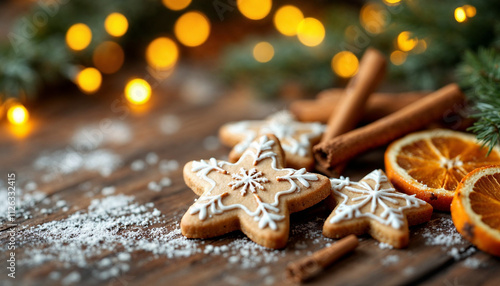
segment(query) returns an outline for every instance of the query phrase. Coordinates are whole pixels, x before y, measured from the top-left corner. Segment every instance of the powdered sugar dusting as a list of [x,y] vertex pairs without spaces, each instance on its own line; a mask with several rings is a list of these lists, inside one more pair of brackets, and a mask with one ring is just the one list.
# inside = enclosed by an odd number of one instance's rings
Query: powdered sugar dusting
[[19,260],[20,265],[36,266],[49,261],[57,261],[66,262],[70,265],[76,265],[80,267],[86,266],[88,258],[102,254],[119,246],[129,251],[135,248],[134,238],[143,233],[142,227],[161,222],[162,220],[148,211],[152,208],[152,204],[140,205],[134,202],[132,196],[117,195],[99,199],[95,199],[91,201],[87,212],[78,212],[62,220],[49,222],[22,230],[19,234],[20,238],[20,244],[25,250],[26,257]]
[[378,245],[380,249],[392,249],[395,248],[391,245],[386,243],[380,242],[379,241]]
[[8,199],[8,193],[6,188],[0,187],[0,209],[2,210],[0,213],[0,218],[4,219],[7,217],[8,213],[8,208],[9,204]]
[[411,266],[404,268],[402,272],[404,274],[402,275],[409,276],[414,275],[414,274],[416,271],[415,267]]
[[116,154],[110,150],[100,149],[89,151],[78,152],[69,148],[66,150],[58,150],[51,153],[40,156],[36,159],[33,165],[36,170],[48,172],[42,179],[46,182],[50,182],[62,175],[70,174],[82,170],[92,171],[100,173],[103,176],[108,176],[121,165],[121,158]]
[[62,285],[71,285],[76,283],[80,281],[81,279],[81,274],[76,271],[74,271],[69,274],[61,281]]
[[426,239],[425,242],[426,245],[438,245],[446,247],[449,247],[457,245],[464,245],[468,243],[457,231],[451,219],[449,218],[441,217],[431,221],[427,224],[426,228],[421,231],[421,235]]
[[387,266],[393,264],[398,263],[400,259],[399,256],[395,255],[388,255],[381,261],[382,265]]
[[[58,277],[70,284],[77,283],[83,276],[80,270],[91,269],[92,279],[105,280],[122,275],[129,271],[136,252],[141,251],[149,252],[153,259],[164,258],[169,260],[185,258],[200,254],[206,256],[205,263],[216,257],[226,259],[225,267],[236,270],[259,269],[257,274],[264,280],[269,282],[281,278],[268,267],[285,256],[301,257],[309,253],[301,245],[318,245],[312,248],[318,249],[330,244],[333,240],[322,236],[320,225],[324,220],[309,221],[292,227],[291,232],[295,237],[290,238],[289,251],[268,249],[253,242],[242,234],[234,234],[235,238],[222,246],[219,241],[187,239],[183,236],[176,218],[168,224],[159,210],[155,208],[153,203],[138,204],[133,196],[119,194],[93,199],[86,210],[77,212],[62,220],[49,222],[19,230],[19,245],[23,250],[23,254],[19,256],[19,265],[25,268],[35,267],[49,263],[56,263],[66,269],[77,267],[77,271],[61,275],[62,270],[52,272],[50,277]],[[5,246],[1,246],[0,249],[4,250]]]
[[477,269],[483,266],[481,260],[471,257],[469,257],[463,261],[463,266],[470,269]]
[[93,150],[104,144],[121,145],[128,143],[132,138],[132,132],[129,126],[124,122],[117,120],[104,119],[99,123],[86,125],[77,129],[72,138],[70,144],[78,150]]
[[125,123],[117,120],[104,119],[99,123],[92,124],[79,128],[73,135],[69,145],[65,148],[43,154],[36,158],[33,164],[34,169],[46,172],[42,178],[43,182],[50,182],[62,176],[83,170],[91,171],[100,173],[102,176],[107,177],[122,164],[121,157],[109,149],[97,149],[106,144],[115,146],[128,143],[132,137],[132,131]]
[[454,247],[450,249],[447,254],[452,257],[457,261],[462,259],[466,257],[468,257],[477,251],[475,247],[465,248],[466,247],[458,248]]
[[175,115],[165,115],[160,118],[159,126],[162,133],[170,135],[176,133],[181,127],[181,120]]
[[[44,192],[39,191],[37,185],[33,182],[28,182],[24,187],[16,186],[16,206],[15,219],[23,218],[26,219],[31,218],[31,209],[37,204],[45,200],[47,196]],[[8,197],[8,190],[6,185],[2,186],[0,184],[0,222],[4,222],[8,217],[9,214],[8,211],[9,202]],[[62,208],[66,206],[61,204],[61,203],[55,207]]]

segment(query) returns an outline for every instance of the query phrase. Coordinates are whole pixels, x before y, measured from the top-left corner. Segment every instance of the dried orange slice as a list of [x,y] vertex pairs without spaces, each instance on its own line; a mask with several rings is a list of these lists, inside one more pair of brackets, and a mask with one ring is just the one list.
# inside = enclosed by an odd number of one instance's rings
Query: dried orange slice
[[473,135],[455,131],[439,129],[412,133],[392,143],[385,152],[385,160],[386,174],[393,184],[395,188],[408,194],[414,194],[419,198],[429,203],[437,210],[449,211],[451,202],[456,188],[463,177],[476,168],[484,166],[500,164],[500,149],[496,147],[492,151],[489,156],[486,156],[488,148],[483,148]]
[[457,188],[451,206],[451,213],[452,219],[457,229],[464,237],[470,241],[480,249],[493,255],[500,256],[500,166],[489,166],[476,169],[465,176]]

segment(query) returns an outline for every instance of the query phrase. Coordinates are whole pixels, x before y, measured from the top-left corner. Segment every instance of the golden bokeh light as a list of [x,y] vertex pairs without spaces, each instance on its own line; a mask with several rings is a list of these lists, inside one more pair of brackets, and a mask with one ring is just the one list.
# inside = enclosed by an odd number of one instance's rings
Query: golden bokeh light
[[126,17],[122,14],[118,13],[114,12],[116,13],[112,13],[106,17],[104,25],[106,32],[110,35],[116,37],[120,37],[124,35],[127,31],[128,29],[128,21]]
[[86,48],[90,43],[92,39],[92,33],[89,27],[82,23],[78,23],[71,26],[68,30],[66,34],[66,42],[69,47],[70,48],[75,51],[80,51]]
[[454,14],[455,20],[460,23],[461,23],[467,20],[467,16],[464,8],[463,7],[459,7],[455,9]]
[[109,41],[105,41],[97,46],[93,54],[93,61],[94,65],[97,69],[103,73],[107,74],[111,74],[117,72],[122,66],[124,62],[124,52],[121,46],[115,42]]
[[322,23],[318,20],[311,17],[309,17],[302,20],[299,24],[297,30],[297,35],[300,42],[305,45],[312,47],[321,44],[324,39],[325,35],[325,29]]
[[388,25],[389,17],[386,16],[387,10],[384,6],[376,3],[368,3],[363,6],[360,12],[360,22],[363,28],[367,31],[372,34],[378,34],[384,31],[384,28]]
[[191,3],[191,0],[162,0],[162,2],[164,5],[166,7],[172,10],[177,11],[184,9]]
[[398,66],[401,65],[406,61],[407,55],[406,53],[398,50],[394,51],[393,51],[390,56],[390,60],[393,64]]
[[353,53],[349,51],[341,51],[335,55],[332,59],[331,64],[332,70],[339,76],[345,78],[349,78],[355,75],[359,68],[359,61],[357,57]]
[[237,0],[237,5],[238,9],[243,15],[249,19],[254,20],[258,20],[262,19],[268,15],[271,10],[272,6],[272,0]]
[[184,45],[189,47],[193,47],[198,46],[202,44],[208,39],[210,32],[210,23],[206,16],[200,12],[196,11],[192,11],[184,14],[177,20],[174,26],[174,32],[178,40]]
[[27,110],[22,104],[17,103],[11,106],[10,106],[7,112],[7,118],[10,123],[14,125],[21,125],[27,122],[29,118],[29,114]]
[[427,47],[427,43],[426,41],[422,39],[423,40],[418,40],[418,42],[412,52],[418,54],[420,54],[426,51]]
[[389,6],[393,6],[398,5],[400,4],[401,0],[383,0],[383,2]]
[[165,37],[161,37],[152,41],[148,46],[146,50],[146,59],[150,67],[157,69],[168,69],[173,67],[176,63],[179,57],[179,50],[175,42],[169,38]]
[[256,61],[263,63],[269,62],[274,56],[274,49],[272,45],[270,43],[266,42],[258,42],[254,47],[253,51],[253,55]]
[[293,36],[297,34],[297,28],[299,24],[304,18],[304,16],[300,9],[294,6],[290,5],[285,5],[277,10],[274,16],[274,24],[277,30],[282,34],[288,36]]
[[476,11],[477,12],[475,7],[471,5],[464,5],[463,8],[465,11],[466,16],[470,18],[474,17],[476,15]]
[[397,40],[397,45],[400,50],[406,52],[411,51],[416,45],[418,41],[418,39],[414,37],[413,38],[411,33],[407,31],[403,31],[398,35]]
[[135,78],[127,83],[125,90],[125,96],[127,100],[131,103],[135,105],[140,105],[144,104],[150,100],[151,94],[151,87],[148,82],[144,80],[139,78]]
[[102,81],[102,76],[100,72],[95,68],[90,67],[82,70],[77,74],[76,79],[76,83],[79,88],[85,93],[90,94],[94,93],[100,88]]

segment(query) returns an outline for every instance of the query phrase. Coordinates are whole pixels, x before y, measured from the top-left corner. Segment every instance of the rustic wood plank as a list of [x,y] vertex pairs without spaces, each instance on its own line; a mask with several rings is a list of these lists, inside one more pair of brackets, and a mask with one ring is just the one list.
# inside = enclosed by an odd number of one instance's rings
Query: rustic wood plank
[[421,285],[500,285],[500,276],[498,272],[499,270],[498,266],[500,262],[500,259],[478,250],[471,255],[454,262],[451,266],[439,272]]
[[[196,197],[184,184],[182,176],[182,165],[189,160],[227,157],[229,149],[220,145],[213,150],[204,149],[203,140],[209,136],[216,136],[220,125],[228,121],[248,119],[259,119],[286,106],[286,102],[256,102],[240,91],[228,93],[209,103],[194,104],[177,93],[179,88],[163,83],[155,91],[156,95],[167,94],[164,98],[155,96],[146,113],[131,113],[124,118],[110,110],[110,105],[120,94],[113,86],[105,87],[102,97],[94,98],[81,97],[71,98],[56,97],[40,104],[31,114],[37,127],[24,139],[13,137],[4,123],[0,141],[0,173],[4,181],[7,171],[14,170],[19,174],[19,187],[30,181],[37,182],[39,191],[48,195],[47,204],[41,202],[25,209],[32,213],[32,218],[21,218],[15,221],[22,227],[38,226],[46,222],[62,220],[80,211],[85,213],[92,200],[106,197],[100,191],[107,186],[116,186],[115,194],[133,195],[135,203],[144,204],[150,202],[163,214],[162,222],[142,229],[164,228],[169,231],[176,229],[181,217]],[[211,239],[189,241],[200,250],[185,257],[168,258],[165,254],[156,255],[144,250],[132,252],[128,270],[102,280],[95,274],[103,260],[109,259],[117,265],[116,257],[123,249],[104,250],[89,258],[84,268],[74,265],[64,266],[62,262],[50,261],[34,267],[20,266],[15,283],[43,285],[52,285],[58,281],[50,278],[56,271],[62,280],[75,271],[81,275],[80,285],[163,285],[167,284],[244,285],[288,285],[284,278],[284,271],[288,263],[335,242],[321,235],[322,223],[331,211],[323,203],[291,216],[292,235],[286,248],[282,250],[261,250],[238,232]],[[463,265],[466,257],[456,262],[452,251],[467,252],[471,244],[461,241],[448,245],[428,245],[435,239],[428,234],[438,235],[451,232],[452,228],[437,230],[442,222],[449,222],[449,214],[436,212],[431,223],[411,228],[410,246],[405,250],[385,249],[368,236],[364,236],[357,250],[336,263],[311,282],[315,284],[354,285],[395,285],[419,283],[434,285],[457,281],[461,286],[483,283],[498,284],[498,275],[494,272],[500,265],[500,260],[479,251],[470,255],[486,266],[471,270]],[[45,171],[34,170],[33,162],[39,155],[65,149],[77,129],[88,124],[98,123],[104,119],[117,120],[126,124],[135,136],[124,145],[103,144],[104,147],[120,155],[123,164],[106,178],[93,171],[80,170],[45,183],[41,180]],[[383,168],[383,148],[351,161],[345,173],[356,181],[375,168]],[[160,159],[176,159],[181,168],[162,174],[157,165],[148,167],[141,171],[132,171],[131,164],[137,160],[143,160],[149,152],[155,152]],[[162,117],[170,114],[179,118],[182,129],[172,134],[163,134],[158,126]],[[159,192],[148,190],[148,184],[165,176],[172,180],[172,185]],[[69,206],[67,212],[57,208],[53,213],[42,213],[42,208],[52,209],[58,200],[65,200]],[[27,251],[29,244],[18,248],[18,258],[22,260],[30,255]],[[7,226],[1,225],[0,239],[3,246],[8,240]],[[6,268],[0,268],[1,283],[7,285]],[[225,246],[230,249],[215,255],[213,249]]]

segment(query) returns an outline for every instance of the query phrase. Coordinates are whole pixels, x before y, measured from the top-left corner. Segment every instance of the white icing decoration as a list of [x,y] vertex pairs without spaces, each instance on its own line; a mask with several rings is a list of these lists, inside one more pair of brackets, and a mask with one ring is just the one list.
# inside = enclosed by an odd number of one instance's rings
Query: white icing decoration
[[243,153],[250,145],[253,140],[257,137],[257,133],[252,129],[257,128],[258,128],[258,124],[254,124],[257,122],[247,121],[242,121],[235,123],[231,123],[227,125],[228,127],[229,132],[235,134],[244,134],[245,138],[240,142],[236,145],[234,147],[235,151],[239,153]]
[[216,159],[215,158],[211,158],[208,163],[204,160],[197,161],[193,161],[192,166],[192,172],[196,172],[197,176],[201,178],[210,183],[211,187],[211,189],[207,192],[210,193],[216,185],[215,181],[207,177],[207,176],[210,172],[215,170],[224,174],[228,172],[219,167]]
[[222,195],[218,195],[216,196],[204,196],[202,201],[201,198],[197,200],[196,204],[193,205],[190,211],[190,214],[195,214],[199,212],[199,219],[201,220],[205,220],[207,216],[208,210],[209,207],[212,214],[219,214],[223,212],[222,208],[221,207],[222,203],[221,198],[222,200]]
[[[279,215],[270,213],[268,210],[278,213],[280,212],[280,209],[271,205],[262,202],[260,198],[261,197],[256,196],[257,202],[258,202],[258,206],[256,210],[253,214],[254,216],[254,220],[259,221],[258,227],[262,229],[269,225],[269,227],[273,230],[277,230],[277,226],[275,221],[279,221],[285,218],[283,215]],[[257,216],[262,213],[262,216]]]
[[[388,182],[388,178],[383,174],[381,170],[376,170],[369,173],[361,182],[350,182],[348,178],[341,177],[340,179],[331,179],[332,186],[332,190],[335,195],[340,196],[343,200],[335,210],[335,215],[330,219],[329,223],[335,223],[353,218],[368,217],[377,221],[383,224],[388,225],[396,229],[400,229],[404,224],[404,215],[403,210],[421,206],[425,204],[425,202],[412,196],[397,192],[394,188],[381,188],[381,183]],[[341,192],[342,188],[354,193],[362,194],[361,196],[350,199],[350,203],[360,201],[359,203],[348,205],[349,197],[345,194]],[[362,213],[361,208],[367,204],[370,204],[370,212]],[[384,202],[386,201],[396,205],[402,205],[397,208],[391,208]],[[375,186],[373,188],[368,184],[364,180],[369,179],[375,182]],[[379,215],[374,215],[378,207],[383,207],[383,212]],[[361,188],[350,187],[353,185]]]
[[351,178],[347,177],[340,176],[340,178],[339,179],[333,178],[330,179],[331,185],[332,190],[340,191],[342,188],[351,184],[350,179]]
[[267,119],[272,122],[276,122],[280,123],[285,124],[289,123],[295,120],[295,119],[294,115],[287,110],[284,110],[277,112],[269,116],[268,117]]
[[240,192],[243,197],[249,189],[252,193],[257,193],[257,189],[264,190],[264,186],[262,186],[263,183],[267,183],[270,181],[263,176],[262,172],[258,171],[254,168],[248,171],[241,167],[240,173],[236,174],[231,174],[233,181],[228,184],[234,190],[241,188]]
[[[228,187],[235,189],[243,186],[242,195],[249,189],[253,194],[258,207],[253,211],[249,210],[246,206],[239,204],[224,205],[221,198],[232,194],[225,193],[218,195],[208,196],[209,192],[201,196],[191,208],[190,214],[194,214],[199,213],[199,220],[205,220],[208,216],[217,215],[229,210],[240,209],[257,221],[259,228],[264,228],[268,226],[273,230],[277,229],[277,221],[283,220],[285,216],[279,214],[281,210],[278,208],[281,196],[301,191],[300,187],[295,181],[299,182],[306,188],[310,187],[309,181],[316,181],[320,179],[314,174],[307,173],[305,169],[297,170],[289,168],[279,169],[277,166],[277,154],[271,151],[275,142],[266,136],[262,136],[252,143],[250,148],[243,154],[238,162],[234,164],[222,161],[218,162],[211,159],[209,164],[202,160],[193,165],[192,171],[197,173],[198,176],[212,185],[210,191],[214,189],[217,183],[207,176],[212,170],[216,170],[224,174],[231,175],[234,181],[230,182]],[[263,177],[261,172],[254,168],[249,171],[240,168],[240,174],[231,174],[222,168],[227,165],[232,166],[240,164],[248,155],[253,159],[254,166],[262,160],[271,159],[271,166],[275,171],[282,170],[290,171],[288,174],[276,178],[277,182],[286,181],[291,185],[287,190],[276,192],[273,203],[263,202],[257,193],[259,189],[263,189],[261,183],[269,182],[268,178]]]
[[319,138],[325,130],[325,125],[318,123],[304,123],[296,121],[291,113],[287,111],[282,111],[270,116],[266,121],[244,121],[228,124],[229,131],[234,134],[245,134],[245,138],[234,147],[236,152],[241,153],[248,148],[250,144],[257,136],[257,134],[265,134],[269,133],[273,134],[281,141],[281,145],[283,149],[291,154],[296,154],[303,157],[311,153],[311,147],[310,140],[314,138]]
[[318,177],[314,174],[310,173],[307,172],[305,168],[296,171],[294,171],[289,174],[285,176],[278,177],[278,181],[279,180],[285,179],[293,181],[293,179],[295,179],[299,181],[304,187],[308,188],[310,185],[307,181],[307,180],[312,181],[317,181]]
[[[273,158],[273,163],[275,163],[275,158],[277,154],[273,152],[267,150],[272,150],[272,146],[276,143],[272,140],[268,140],[267,136],[262,136],[257,140],[259,141],[255,141],[249,146],[257,151],[255,152],[246,152],[245,154],[251,155],[254,159],[254,160],[253,164],[256,165],[260,161],[266,158]],[[262,153],[264,152],[263,151],[269,151],[267,152]]]

